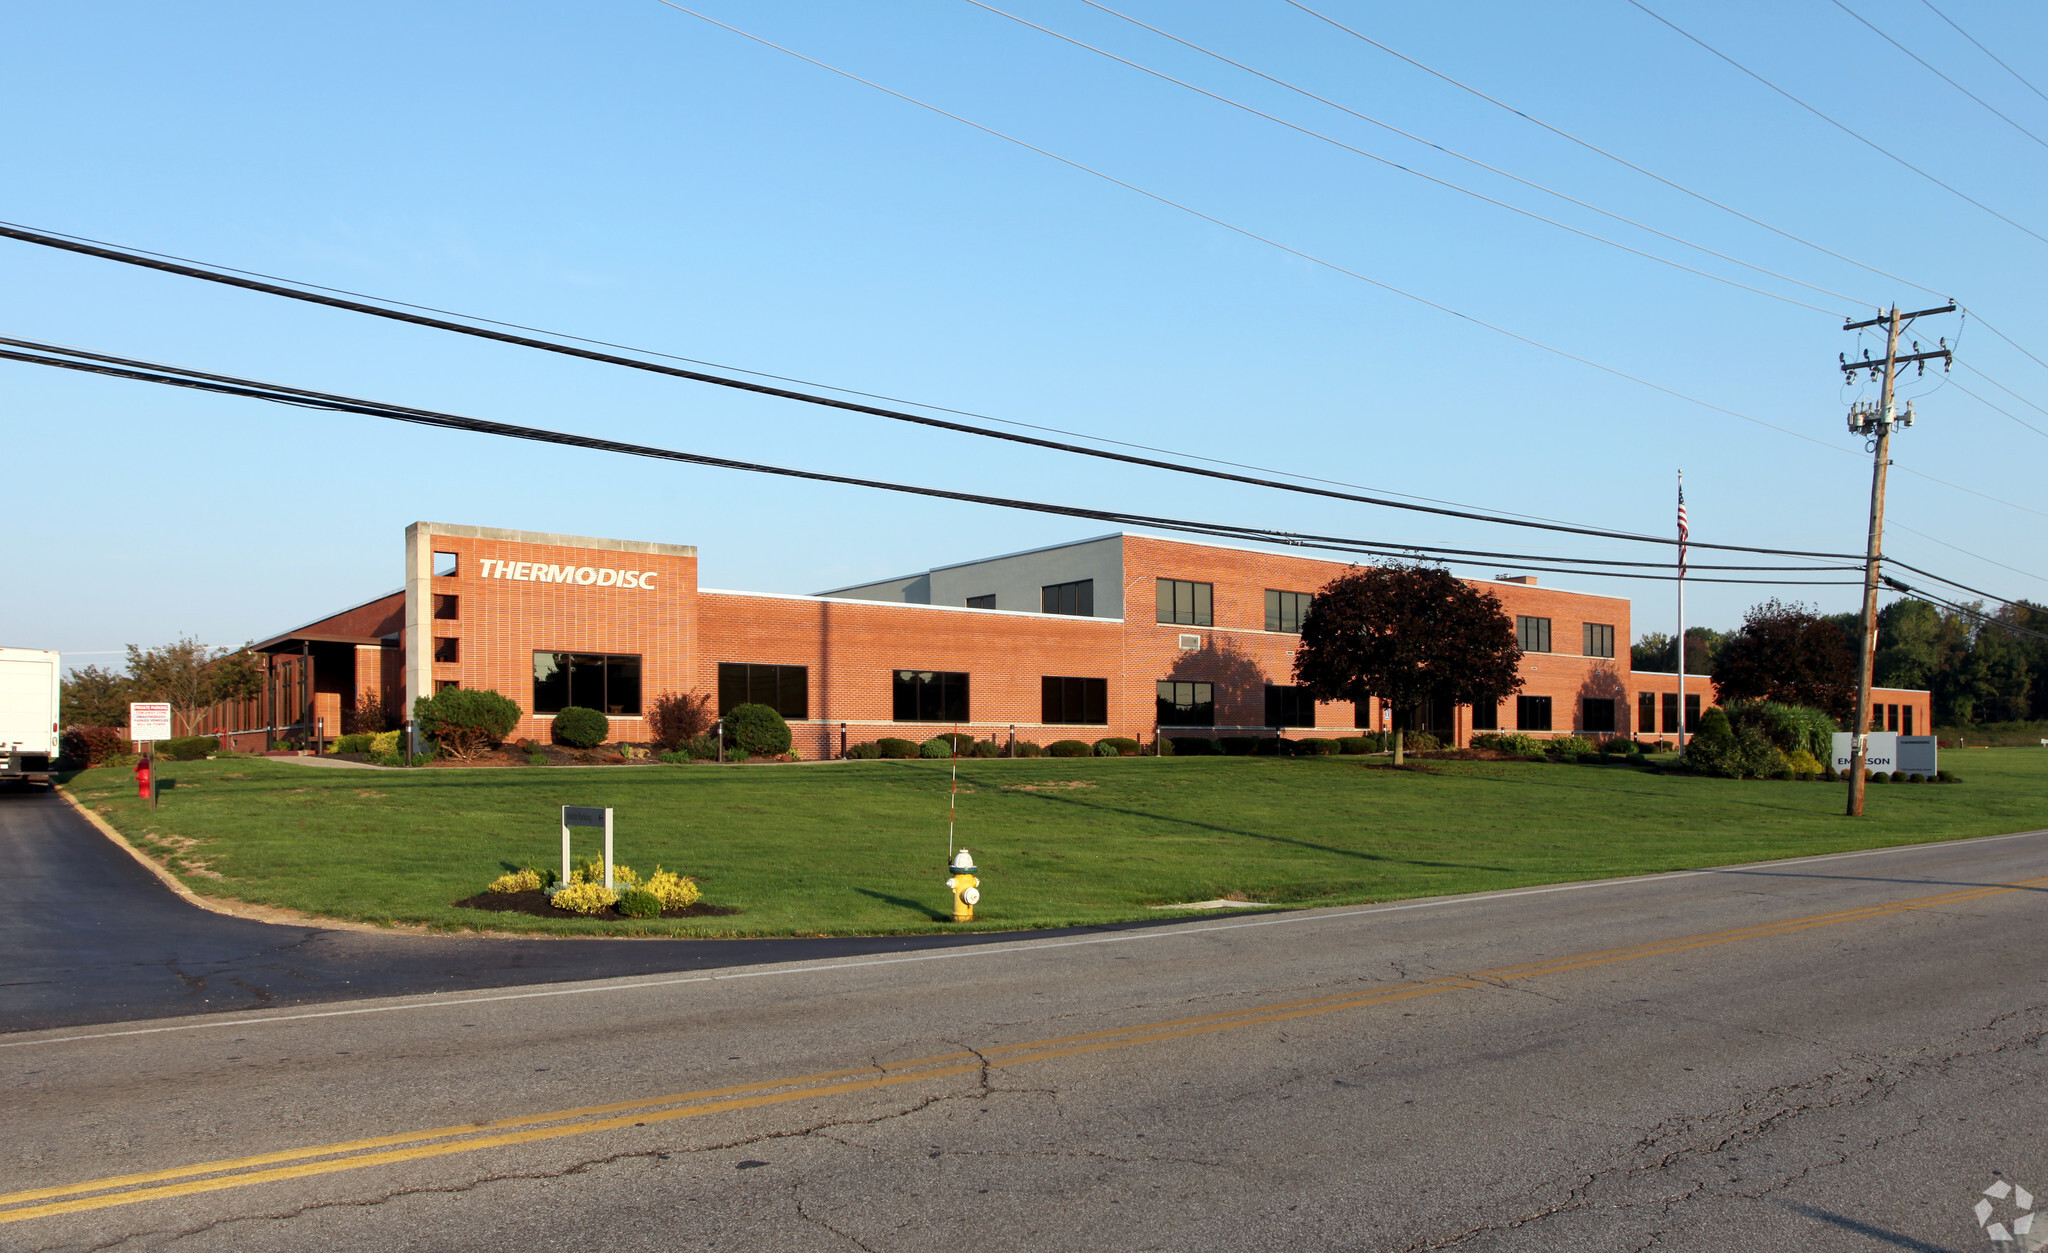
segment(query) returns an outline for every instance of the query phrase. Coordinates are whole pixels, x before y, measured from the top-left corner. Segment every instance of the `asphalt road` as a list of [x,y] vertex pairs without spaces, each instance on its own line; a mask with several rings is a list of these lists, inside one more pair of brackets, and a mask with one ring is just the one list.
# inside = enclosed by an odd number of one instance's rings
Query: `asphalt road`
[[9,902],[0,912],[0,1033],[79,1024],[311,1004],[338,1000],[855,956],[994,942],[1001,936],[746,940],[531,940],[381,934],[250,921],[197,909],[179,897],[50,791],[0,788],[0,861]]
[[[1750,868],[1401,905],[1316,911],[938,951],[42,1032],[0,1038],[0,1247],[275,1251],[312,1249],[1117,1250],[1956,1250],[1994,1247],[1970,1209],[1996,1179],[2047,1193],[2048,833]],[[2008,1192],[1991,1219],[2010,1223],[2019,1207]]]

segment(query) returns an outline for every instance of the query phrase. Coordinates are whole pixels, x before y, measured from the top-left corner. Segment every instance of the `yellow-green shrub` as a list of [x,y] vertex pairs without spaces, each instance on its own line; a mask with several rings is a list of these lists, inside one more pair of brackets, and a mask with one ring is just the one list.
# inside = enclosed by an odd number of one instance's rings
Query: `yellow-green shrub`
[[[571,871],[571,884],[592,883],[602,885],[604,881],[604,869],[602,858],[589,858]],[[613,862],[613,878],[615,886],[640,886],[640,876],[629,866]]]
[[699,900],[701,895],[700,889],[694,880],[667,871],[658,866],[646,883],[644,888],[661,900],[664,909],[678,909],[685,908]]
[[1821,774],[1822,766],[1818,759],[1804,748],[1798,748],[1786,756],[1786,764],[1793,773],[1816,775]]
[[368,751],[373,754],[393,754],[398,752],[401,738],[403,733],[397,729],[372,735]]
[[538,890],[543,886],[540,875],[533,869],[529,867],[512,873],[501,875],[490,884],[488,890],[493,893],[513,893]]
[[599,914],[609,909],[618,899],[617,892],[605,888],[601,882],[580,882],[563,887],[551,899],[556,908],[587,915]]

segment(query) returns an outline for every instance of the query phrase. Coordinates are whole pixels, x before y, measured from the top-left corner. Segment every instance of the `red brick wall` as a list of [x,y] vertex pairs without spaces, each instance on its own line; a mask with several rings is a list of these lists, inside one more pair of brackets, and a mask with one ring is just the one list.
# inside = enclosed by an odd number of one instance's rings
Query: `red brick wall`
[[[1886,719],[1883,729],[1905,731],[1905,710],[1912,709],[1912,732],[1917,735],[1933,735],[1931,712],[1931,693],[1923,690],[1873,688],[1873,713]],[[1638,672],[1628,676],[1634,692],[1650,692],[1658,695],[1661,709],[1662,694],[1677,692],[1677,677],[1672,674]],[[1686,682],[1687,695],[1701,695],[1702,711],[1719,703],[1718,694],[1709,676],[1688,675]],[[1643,730],[1638,737],[1675,741],[1677,735]],[[1891,724],[1891,710],[1895,705],[1899,711],[1898,726]],[[1630,697],[1631,727],[1636,707],[1636,697]]]

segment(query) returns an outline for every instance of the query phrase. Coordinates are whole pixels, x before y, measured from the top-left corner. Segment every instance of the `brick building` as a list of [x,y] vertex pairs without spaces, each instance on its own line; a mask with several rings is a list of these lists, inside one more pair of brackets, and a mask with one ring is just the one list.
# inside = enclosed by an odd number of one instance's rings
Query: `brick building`
[[[789,721],[803,757],[836,756],[842,744],[892,735],[919,740],[955,726],[980,738],[1048,740],[1193,734],[1339,735],[1404,725],[1463,745],[1475,730],[1668,736],[1678,731],[1677,677],[1629,670],[1630,604],[1626,599],[1540,587],[1530,576],[1471,582],[1498,595],[1522,642],[1524,691],[1495,707],[1436,705],[1398,712],[1380,702],[1314,702],[1289,682],[1300,620],[1313,593],[1348,568],[1341,562],[1121,533],[801,596],[700,588],[694,547],[419,522],[406,529],[404,589],[262,642],[272,661],[262,715],[266,728],[339,731],[365,699],[396,711],[449,684],[498,690],[525,711],[516,735],[547,739],[553,714],[569,704],[599,708],[611,716],[615,740],[642,741],[645,710],[663,692],[714,693],[721,711],[748,700],[775,706]],[[1884,692],[1879,699],[1906,732],[1931,726],[1926,692]],[[1708,679],[1689,678],[1685,713],[1695,722]]]

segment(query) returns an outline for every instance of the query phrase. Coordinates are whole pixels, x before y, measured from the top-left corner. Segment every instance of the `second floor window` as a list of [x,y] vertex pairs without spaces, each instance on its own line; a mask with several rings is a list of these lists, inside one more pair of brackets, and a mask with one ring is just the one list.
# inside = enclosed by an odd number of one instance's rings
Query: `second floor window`
[[975,609],[994,610],[997,606],[995,593],[981,596],[974,596],[966,598],[966,608]]
[[1158,622],[1180,625],[1213,626],[1213,584],[1166,579],[1158,579],[1157,584]]
[[[1079,616],[1093,616],[1093,583],[1091,579],[1044,586],[1042,590],[1042,613],[1057,614]],[[991,603],[984,607],[994,608],[993,597],[989,597]]]
[[1517,621],[1518,644],[1524,653],[1551,653],[1551,618],[1518,616]]
[[1584,656],[1600,658],[1614,658],[1614,629],[1612,624],[1583,623],[1583,645],[1582,652]]
[[957,672],[899,670],[892,672],[894,720],[900,722],[966,722],[969,716],[969,674]]
[[1300,633],[1302,621],[1306,616],[1313,599],[1313,593],[1284,591],[1269,589],[1265,593],[1265,630],[1272,632]]

